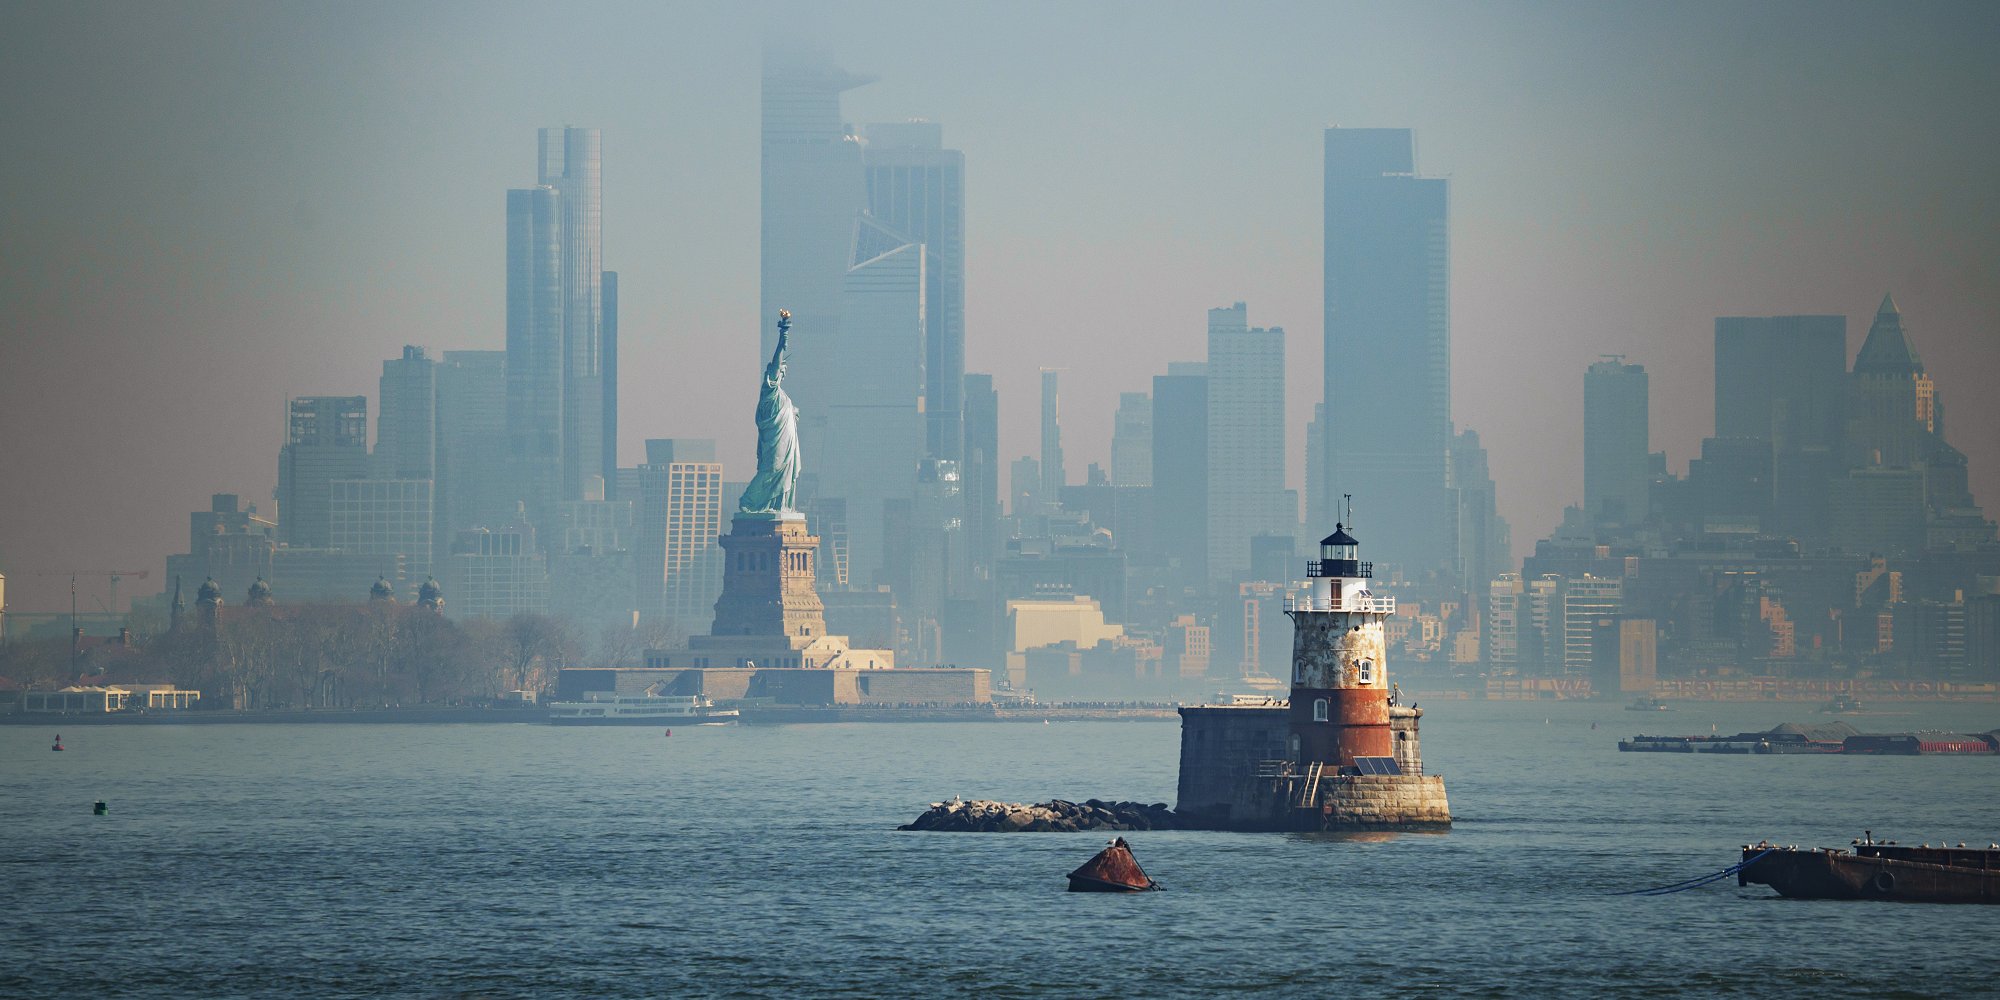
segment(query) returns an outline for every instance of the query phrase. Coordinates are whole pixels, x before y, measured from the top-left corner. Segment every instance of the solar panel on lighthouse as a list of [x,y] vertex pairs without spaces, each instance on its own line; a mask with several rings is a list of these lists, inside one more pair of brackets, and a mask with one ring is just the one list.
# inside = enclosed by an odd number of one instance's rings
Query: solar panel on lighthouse
[[1364,775],[1398,775],[1402,772],[1394,757],[1378,757],[1356,756],[1354,762],[1359,772]]

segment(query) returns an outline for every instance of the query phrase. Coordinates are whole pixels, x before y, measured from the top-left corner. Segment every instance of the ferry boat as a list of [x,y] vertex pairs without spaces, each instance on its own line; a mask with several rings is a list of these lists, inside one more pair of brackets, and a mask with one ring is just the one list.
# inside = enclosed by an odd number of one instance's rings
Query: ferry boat
[[1843,694],[1837,696],[1823,707],[1821,711],[1828,714],[1862,714],[1862,705],[1860,701],[1851,695]]
[[549,704],[549,721],[556,725],[653,725],[662,723],[692,725],[722,724],[736,721],[740,713],[735,709],[718,709],[707,696],[678,696],[649,693],[641,695],[621,695],[611,692],[586,692],[581,701],[553,702]]
[[1640,697],[1626,707],[1626,711],[1672,711],[1671,707],[1662,699],[1655,697]]

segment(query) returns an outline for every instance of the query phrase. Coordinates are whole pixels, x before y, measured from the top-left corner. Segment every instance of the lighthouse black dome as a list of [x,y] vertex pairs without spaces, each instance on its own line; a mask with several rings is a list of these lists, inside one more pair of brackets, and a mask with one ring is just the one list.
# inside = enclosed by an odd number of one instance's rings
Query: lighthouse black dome
[[1372,577],[1372,564],[1358,560],[1358,540],[1346,531],[1344,524],[1337,524],[1335,532],[1321,540],[1320,558],[1308,561],[1308,577],[1331,577],[1364,578]]
[[1359,541],[1346,531],[1343,524],[1337,524],[1335,532],[1321,540],[1319,544],[1323,546],[1345,545],[1350,546],[1357,546]]

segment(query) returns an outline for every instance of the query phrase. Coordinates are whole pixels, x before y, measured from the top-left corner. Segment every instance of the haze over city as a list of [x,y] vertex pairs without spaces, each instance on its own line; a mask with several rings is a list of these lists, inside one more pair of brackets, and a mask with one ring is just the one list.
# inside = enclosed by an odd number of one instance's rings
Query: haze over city
[[1326,125],[1413,128],[1418,174],[1450,180],[1452,420],[1481,434],[1518,556],[1582,498],[1582,370],[1603,353],[1645,365],[1652,379],[1652,444],[1678,473],[1710,434],[1715,316],[1844,313],[1850,358],[1885,292],[1893,293],[1983,499],[2000,486],[2000,402],[1983,385],[2000,367],[1999,135],[1984,120],[2000,79],[1989,50],[1999,16],[1989,5],[1291,5],[593,5],[553,17],[536,6],[17,5],[0,44],[0,119],[15,139],[0,162],[0,427],[0,563],[12,609],[66,608],[71,570],[158,566],[211,492],[269,500],[288,396],[373,393],[381,362],[402,348],[497,349],[504,345],[503,193],[533,183],[535,128],[567,124],[603,130],[605,260],[620,278],[620,464],[638,463],[647,437],[713,437],[733,480],[754,461],[744,396],[758,366],[758,89],[765,52],[807,47],[874,81],[845,93],[848,122],[934,121],[966,159],[965,370],[993,373],[1001,402],[1001,457],[1037,453],[1037,368],[1064,368],[1062,425],[1071,476],[1108,459],[1116,395],[1203,351],[1206,309],[1246,301],[1251,325],[1285,327],[1289,479],[1303,486],[1303,431],[1321,394],[1321,144]]
[[1535,996],[1965,996],[1992,990],[1992,923],[1936,904],[2000,902],[2000,392],[2000,3],[916,2],[613,3],[13,0],[0,9],[0,859],[0,997],[363,996]]

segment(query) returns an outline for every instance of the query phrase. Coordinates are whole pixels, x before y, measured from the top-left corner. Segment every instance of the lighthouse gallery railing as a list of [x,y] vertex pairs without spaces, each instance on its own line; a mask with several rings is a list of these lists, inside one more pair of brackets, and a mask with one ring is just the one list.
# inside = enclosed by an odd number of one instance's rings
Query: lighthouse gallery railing
[[1396,602],[1395,597],[1357,596],[1336,596],[1323,600],[1316,600],[1310,597],[1288,596],[1285,601],[1285,611],[1335,612],[1395,614]]

